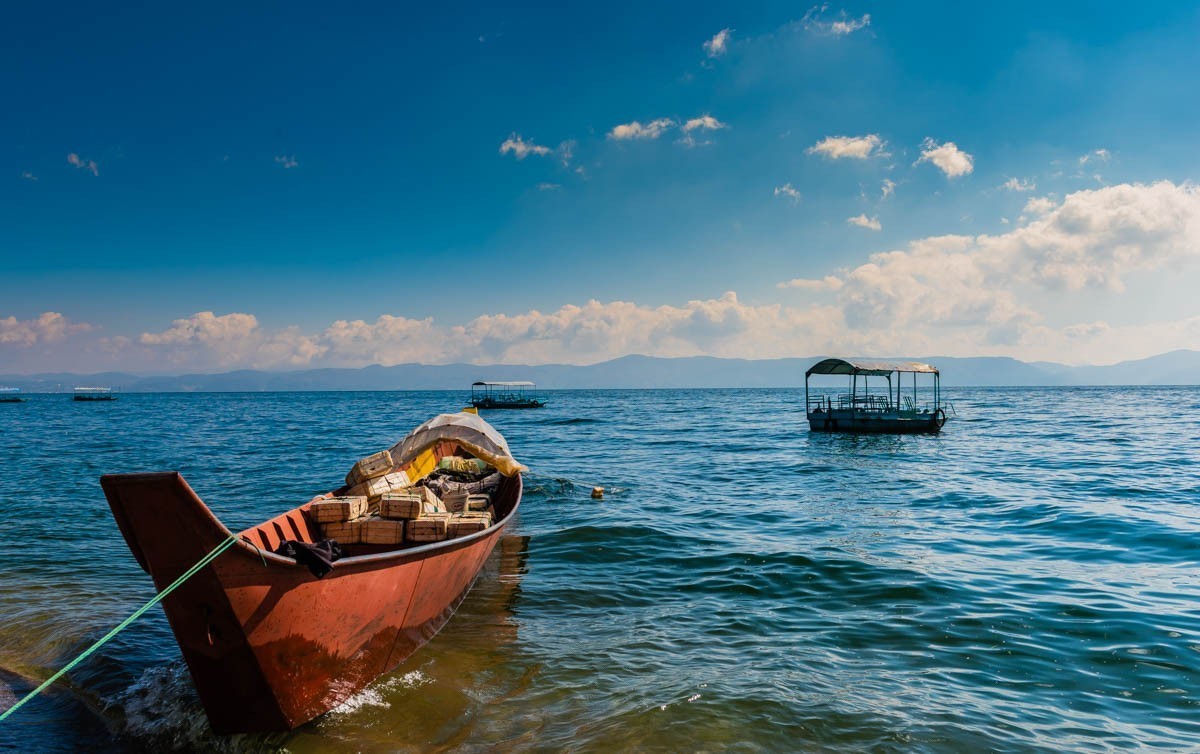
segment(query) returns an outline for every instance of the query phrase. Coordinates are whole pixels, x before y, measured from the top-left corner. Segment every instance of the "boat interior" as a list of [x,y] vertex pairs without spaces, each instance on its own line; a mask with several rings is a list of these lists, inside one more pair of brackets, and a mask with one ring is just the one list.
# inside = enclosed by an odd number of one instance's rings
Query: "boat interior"
[[[239,536],[265,551],[273,552],[284,542],[290,540],[314,543],[321,539],[319,526],[308,510],[311,504],[319,500],[345,493],[349,487],[343,486],[264,522],[240,532]],[[419,455],[411,464],[396,470],[406,471],[414,486],[436,469],[439,461],[445,456],[475,457],[472,453],[452,442],[442,442]],[[518,477],[504,477],[499,488],[492,494],[492,503],[495,513],[494,528],[506,520],[514,508],[520,487]],[[399,544],[342,544],[343,558],[411,549],[429,545],[416,543]],[[436,545],[448,545],[460,540],[447,540]]]

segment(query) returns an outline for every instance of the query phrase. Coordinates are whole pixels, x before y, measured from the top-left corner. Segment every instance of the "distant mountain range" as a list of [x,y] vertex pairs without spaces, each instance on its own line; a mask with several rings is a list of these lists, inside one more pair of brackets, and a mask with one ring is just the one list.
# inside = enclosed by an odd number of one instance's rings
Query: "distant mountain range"
[[[173,376],[144,376],[115,372],[91,374],[56,373],[29,375],[0,375],[0,385],[18,387],[28,392],[67,391],[78,385],[112,386],[127,392],[299,391],[468,389],[475,380],[532,380],[545,389],[792,387],[804,385],[804,373],[819,357],[754,360],[705,357],[663,358],[633,355],[586,366],[560,365],[432,365],[410,364],[356,368],[329,368],[282,372],[243,370],[222,373]],[[915,357],[940,367],[943,386],[1174,385],[1200,385],[1200,350],[1178,350],[1149,358],[1110,365],[1073,367],[1049,362],[1028,363],[1005,357]]]

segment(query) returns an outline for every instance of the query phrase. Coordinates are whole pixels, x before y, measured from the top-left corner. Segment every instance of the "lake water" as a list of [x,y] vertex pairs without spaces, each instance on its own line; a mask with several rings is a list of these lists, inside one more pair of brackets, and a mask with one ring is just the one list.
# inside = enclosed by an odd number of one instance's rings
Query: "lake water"
[[[545,410],[487,413],[531,471],[519,517],[456,616],[428,646],[341,708],[289,734],[213,738],[161,610],[154,609],[44,695],[0,723],[0,749],[39,751],[109,750],[466,751],[1062,751],[1195,748],[1200,737],[1200,388],[947,389],[958,413],[939,436],[810,435],[802,419],[803,390],[554,391]],[[35,395],[25,404],[0,405],[0,710],[5,708],[152,597],[154,589],[125,546],[97,484],[102,473],[177,469],[235,532],[334,486],[355,459],[391,444],[432,414],[460,409],[463,393],[126,394],[114,403],[75,404],[63,395]],[[587,496],[593,483],[610,490],[602,502]]]

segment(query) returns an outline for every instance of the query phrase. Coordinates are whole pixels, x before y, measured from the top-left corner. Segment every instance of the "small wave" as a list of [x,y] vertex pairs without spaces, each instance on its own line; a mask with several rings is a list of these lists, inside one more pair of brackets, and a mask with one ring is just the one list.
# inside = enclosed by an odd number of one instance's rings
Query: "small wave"
[[104,713],[111,720],[115,734],[148,751],[182,750],[218,752],[240,752],[250,750],[274,750],[279,748],[286,734],[245,734],[218,736],[212,731],[187,669],[182,661],[148,668],[135,683],[107,704]]
[[419,687],[430,683],[430,679],[419,670],[413,670],[402,675],[389,678],[371,685],[346,700],[329,712],[330,715],[345,715],[352,714],[369,707],[390,708],[391,704],[385,697],[391,692],[400,689],[410,689]]

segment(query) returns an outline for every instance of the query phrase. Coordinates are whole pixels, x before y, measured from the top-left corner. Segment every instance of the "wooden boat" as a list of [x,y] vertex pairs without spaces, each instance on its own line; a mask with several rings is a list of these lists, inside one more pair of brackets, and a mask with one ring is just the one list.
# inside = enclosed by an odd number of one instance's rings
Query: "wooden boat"
[[473,383],[470,405],[478,409],[513,409],[536,408],[546,406],[545,401],[537,397],[535,383],[526,381],[498,382],[478,381]]
[[117,396],[110,387],[75,387],[73,393],[73,400],[78,401],[112,401],[117,399]]
[[[348,545],[330,573],[317,580],[306,566],[272,552],[285,540],[318,541],[319,529],[307,513],[312,501],[239,533],[238,541],[161,602],[215,733],[291,730],[336,706],[412,655],[444,626],[466,595],[481,568],[519,507],[523,489],[520,472],[504,477],[493,499],[497,520],[489,529],[460,538],[424,545]],[[100,480],[114,516],[134,556],[160,591],[232,535],[177,472],[107,475]],[[477,452],[456,440],[443,440],[400,467],[416,480],[433,469],[442,457]]]
[[[944,425],[947,417],[940,391],[940,373],[937,368],[920,362],[865,360],[830,358],[818,362],[806,371],[805,392],[807,417],[811,431],[871,433],[938,433]],[[847,375],[849,393],[837,395],[810,395],[809,380],[814,375]],[[922,404],[917,382],[917,374],[932,374],[932,385],[926,388],[926,401]],[[883,393],[870,391],[869,377],[885,377],[888,389]],[[909,373],[913,375],[911,395],[902,395],[902,376]]]

